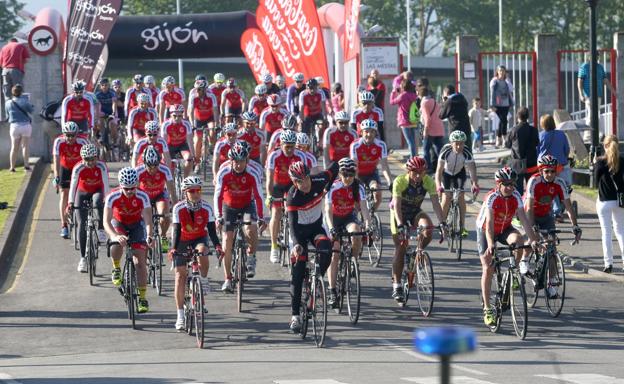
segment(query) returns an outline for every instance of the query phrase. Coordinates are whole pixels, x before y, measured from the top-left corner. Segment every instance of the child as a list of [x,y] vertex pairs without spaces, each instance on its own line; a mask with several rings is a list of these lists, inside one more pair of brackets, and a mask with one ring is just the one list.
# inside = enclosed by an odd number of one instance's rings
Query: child
[[486,114],[486,110],[482,109],[480,97],[475,97],[472,102],[473,107],[469,112],[469,118],[472,132],[473,142],[473,149],[481,152],[483,149],[483,129],[484,121]]

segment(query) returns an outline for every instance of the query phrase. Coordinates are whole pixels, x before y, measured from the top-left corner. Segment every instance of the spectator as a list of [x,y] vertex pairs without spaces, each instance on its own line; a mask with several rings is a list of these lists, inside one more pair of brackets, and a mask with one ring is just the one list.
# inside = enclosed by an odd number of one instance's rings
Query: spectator
[[440,119],[448,119],[449,129],[450,132],[459,130],[465,133],[467,138],[466,146],[472,154],[471,142],[472,144],[470,122],[468,114],[468,103],[464,95],[455,91],[455,86],[448,84],[443,91],[443,100],[444,102],[441,108]]
[[505,145],[504,141],[507,134],[508,118],[509,109],[513,106],[512,90],[510,85],[507,81],[506,71],[506,67],[500,64],[497,68],[496,76],[491,80],[489,85],[490,89],[490,110],[496,113],[500,120],[498,129],[496,135],[496,146]]
[[[580,100],[585,103],[586,109],[586,124],[590,126],[591,110],[590,61],[590,54],[585,54],[585,62],[579,67],[578,74],[577,87],[579,92]],[[606,76],[604,67],[599,63],[597,63],[598,102],[597,103],[600,107],[604,94],[604,87],[607,86],[612,94],[617,97],[616,91],[610,81]],[[589,140],[591,136],[591,131],[587,130],[584,134],[584,139]]]
[[596,208],[601,228],[602,246],[604,262],[604,272],[608,273],[612,273],[613,260],[612,229],[614,230],[620,249],[623,262],[624,260],[624,209],[618,202],[618,195],[624,194],[624,164],[619,152],[619,145],[617,137],[613,135],[607,135],[604,140],[605,156],[596,159],[594,171],[598,189],[598,198],[596,201]]
[[16,38],[11,38],[7,44],[0,49],[0,67],[2,68],[3,86],[3,91],[7,100],[12,97],[12,90],[14,85],[23,83],[23,79],[25,72],[24,67],[26,62],[30,57],[27,49],[24,44],[20,44]]
[[469,119],[471,127],[473,142],[473,149],[478,149],[479,152],[483,150],[483,128],[485,124],[485,117],[487,113],[482,107],[481,99],[479,97],[475,97],[472,102],[473,107],[469,110]]
[[416,139],[417,131],[418,129],[417,122],[410,121],[410,110],[413,103],[417,103],[419,99],[414,86],[413,83],[404,79],[401,84],[401,89],[393,89],[390,98],[390,103],[393,105],[398,105],[397,114],[397,123],[402,131],[410,151],[410,158],[418,155],[418,149]]
[[[569,189],[572,182],[570,167],[568,163],[568,159],[570,148],[566,135],[560,130],[556,130],[556,125],[554,119],[551,115],[547,114],[540,117],[540,125],[543,130],[539,135],[538,159],[543,156],[549,154],[555,157],[562,168],[558,175],[566,184]],[[553,204],[553,211],[559,222],[562,220],[563,206],[556,198]]]
[[[413,82],[413,73],[410,71],[405,71],[393,78],[393,85],[392,83],[393,89],[395,89],[400,88],[401,84],[401,82],[405,79],[409,81]],[[416,84],[416,89],[418,90],[419,89],[418,84]]]
[[[438,156],[443,145],[444,131],[443,123],[439,116],[440,114],[440,107],[433,95],[426,86],[418,88],[418,94],[421,98],[421,121],[423,125],[423,140],[424,158],[428,165],[428,173],[433,173],[436,169]],[[432,159],[430,151],[434,150],[434,155]]]
[[532,174],[527,170],[537,165],[537,147],[540,143],[537,129],[528,123],[529,113],[527,107],[521,107],[517,113],[517,125],[511,129],[506,140],[506,147],[511,149],[511,167],[518,175],[516,183],[516,188],[521,195],[524,193],[525,180],[526,182]]
[[366,90],[370,91],[375,97],[375,105],[380,108],[385,112],[385,101],[386,89],[385,85],[379,78],[379,71],[376,69],[372,69],[368,78]]
[[34,106],[29,102],[29,98],[23,94],[23,87],[19,84],[15,84],[12,89],[12,98],[8,100],[5,106],[6,113],[10,127],[11,144],[10,157],[10,172],[15,172],[15,168],[18,151],[21,145],[25,171],[31,169],[28,165],[29,153],[29,141],[32,131],[31,119],[29,113],[32,113]]
[[334,114],[340,111],[344,111],[344,92],[341,83],[333,83],[331,94],[331,99],[332,107]]

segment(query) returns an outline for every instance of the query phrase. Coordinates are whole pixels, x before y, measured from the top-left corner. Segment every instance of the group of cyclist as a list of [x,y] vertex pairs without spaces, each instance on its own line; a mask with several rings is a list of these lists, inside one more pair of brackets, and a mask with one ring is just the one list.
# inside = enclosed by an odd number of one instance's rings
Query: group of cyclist
[[[392,298],[400,304],[406,300],[401,280],[410,226],[425,226],[423,247],[431,241],[434,222],[421,206],[428,194],[440,229],[445,233],[452,188],[462,190],[459,201],[461,236],[466,237],[464,185],[469,174],[473,195],[479,194],[475,162],[462,131],[450,132],[449,143],[440,152],[434,177],[427,174],[428,165],[422,157],[414,156],[405,163],[405,172],[394,177],[389,169],[387,145],[377,135],[383,124],[383,112],[375,106],[372,92],[361,91],[352,113],[332,110],[322,78],[305,79],[303,73],[294,74],[290,88],[281,76],[264,75],[248,102],[235,80],[217,72],[211,85],[203,74],[196,77],[193,89],[186,95],[171,75],[164,78],[158,90],[153,76],[134,75],[133,86],[123,93],[120,80],[102,79],[94,94],[86,91],[84,82],[76,82],[62,104],[62,134],[54,141],[54,184],[60,193],[59,206],[62,238],[70,238],[69,224],[75,216],[80,250],[79,272],[86,272],[86,206],[95,207],[99,243],[109,243],[112,259],[112,285],[122,285],[121,257],[124,246],[132,249],[137,269],[138,313],[150,311],[146,297],[147,275],[146,250],[153,245],[154,223],[159,226],[162,251],[168,253],[175,269],[176,330],[185,330],[183,304],[188,260],[181,254],[190,248],[198,250],[201,282],[208,290],[209,238],[224,266],[223,292],[233,292],[231,269],[235,229],[242,217],[248,246],[246,278],[255,277],[259,236],[268,227],[271,241],[269,260],[273,263],[280,263],[279,233],[283,215],[287,214],[290,237],[292,315],[288,327],[297,333],[302,325],[299,309],[309,244],[314,246],[322,275],[329,269],[329,305],[337,305],[336,279],[338,266],[337,233],[371,231],[371,216],[365,197],[368,189],[374,196],[373,210],[379,209],[383,200],[382,176],[391,193],[390,228],[395,247],[392,271]],[[556,174],[558,163],[550,154],[539,158],[539,172],[529,180],[524,198],[514,190],[516,173],[506,166],[495,173],[496,186],[487,193],[477,220],[477,245],[483,267],[482,282],[484,322],[489,325],[494,321],[489,302],[492,254],[497,242],[520,245],[526,239],[511,223],[517,215],[532,247],[539,246],[534,228],[554,229],[550,206],[555,197],[564,202],[576,235],[581,233],[570,205],[568,188]],[[125,123],[125,144],[132,146],[130,164],[117,172],[119,187],[109,191],[108,168],[99,157],[102,136],[118,137]],[[356,259],[372,237],[352,236],[352,252]],[[211,155],[211,182],[198,177],[200,166]],[[528,250],[516,252],[521,270],[526,273]],[[202,193],[210,183],[214,188],[212,204],[202,198]],[[174,181],[174,168],[180,161],[184,177]],[[312,153],[314,141],[321,150]],[[318,163],[317,155],[323,158],[323,167]]]

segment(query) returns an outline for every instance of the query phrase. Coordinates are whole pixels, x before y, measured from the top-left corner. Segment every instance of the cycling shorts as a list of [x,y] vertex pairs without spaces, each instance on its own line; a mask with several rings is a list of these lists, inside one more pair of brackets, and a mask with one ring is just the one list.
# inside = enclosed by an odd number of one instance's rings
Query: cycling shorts
[[301,131],[309,135],[313,130],[312,129],[315,125],[317,120],[323,120],[324,118],[322,114],[319,114],[311,116],[305,117],[302,124]]
[[379,173],[377,169],[374,172],[368,175],[359,175],[357,176],[360,181],[366,186],[370,186],[370,185],[372,181],[376,181],[378,185],[377,187],[379,188],[381,183],[381,181]]
[[[413,209],[408,212],[404,211],[402,219],[404,224],[408,222],[412,225],[417,225],[419,220],[423,218],[429,219],[431,221],[428,215],[419,208]],[[398,226],[395,217],[395,213],[393,208],[390,211],[391,235],[398,235]]]
[[159,202],[168,202],[170,201],[170,197],[168,192],[169,191],[165,190],[155,197],[156,198],[150,199],[150,202],[152,206]]
[[[177,250],[180,252],[187,252],[188,248],[196,249],[200,245],[207,245],[208,241],[207,236],[203,236],[196,239],[185,241],[180,240],[178,244]],[[187,257],[183,257],[175,254],[173,262],[175,267],[179,267],[186,266],[189,260]]]
[[[486,234],[484,229],[478,226],[476,231],[477,237],[477,241],[478,251],[480,256],[484,255],[488,247]],[[504,245],[508,245],[507,240],[508,236],[513,233],[520,233],[510,224],[503,232],[499,234],[494,236],[494,240],[495,244],[498,242]]]
[[541,217],[535,216],[534,219],[535,225],[541,230],[555,230],[556,228],[555,220],[553,216],[549,214]]
[[130,225],[126,225],[120,222],[115,219],[112,220],[112,225],[115,230],[118,234],[127,236],[128,240],[131,244],[132,249],[139,250],[144,250],[148,248],[146,238],[147,238],[145,224],[143,220],[136,223]]
[[223,203],[223,217],[225,224],[225,231],[233,231],[236,227],[237,219],[239,215],[242,215],[243,221],[250,221],[253,225],[258,220],[254,203],[253,202],[245,207],[239,209],[230,207]]
[[87,118],[83,120],[78,121],[74,121],[78,126],[78,133],[88,133],[89,131],[89,127]]
[[225,115],[231,114],[235,116],[236,117],[240,117],[242,113],[242,105],[241,107],[233,108],[229,106],[226,105],[225,108]]
[[271,196],[273,201],[272,206],[278,207],[282,207],[283,205],[284,195],[287,194],[291,186],[291,184],[286,185],[274,184],[271,192]]
[[443,178],[442,182],[443,186],[447,192],[450,192],[452,188],[463,189],[466,179],[466,172],[464,167],[458,174],[454,175],[450,175],[443,171]]
[[175,159],[178,154],[183,155],[181,156],[186,159],[188,158],[184,156],[184,153],[190,154],[190,150],[188,144],[186,142],[181,145],[177,146],[169,146],[169,150],[171,158]]
[[353,224],[360,225],[360,222],[356,217],[353,213],[343,217],[333,215],[333,225],[335,229],[339,230],[344,229],[345,229],[345,231],[349,224]]
[[71,188],[70,187],[72,171],[72,170],[69,169],[61,166],[60,169],[60,188],[65,189]]

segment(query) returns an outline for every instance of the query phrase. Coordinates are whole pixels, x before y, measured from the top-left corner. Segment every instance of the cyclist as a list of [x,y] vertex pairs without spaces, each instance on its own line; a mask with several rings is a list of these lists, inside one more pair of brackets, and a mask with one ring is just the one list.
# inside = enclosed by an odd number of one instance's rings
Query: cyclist
[[209,85],[209,89],[216,97],[219,108],[220,108],[222,99],[222,95],[223,91],[228,87],[224,84],[226,80],[225,76],[221,73],[216,73],[213,77],[214,82]]
[[[237,126],[235,123],[226,123],[223,128],[223,136],[216,142],[214,150],[213,159],[213,163],[212,167],[213,175],[216,176],[218,170],[221,164],[228,159],[228,153],[231,147],[238,141],[237,138],[238,137]],[[215,181],[213,178],[213,183]]]
[[86,84],[82,81],[77,81],[72,84],[73,93],[65,97],[62,102],[61,109],[61,126],[64,126],[65,122],[72,121],[78,125],[80,133],[88,133],[93,129],[95,114],[94,106],[90,98],[83,97]]
[[[362,134],[362,129],[361,125],[363,121],[371,119],[377,123],[379,133],[383,131],[384,114],[382,110],[374,104],[375,97],[372,92],[368,91],[359,92],[360,107],[356,109],[352,112],[350,123],[352,129],[356,130],[358,135]],[[380,136],[381,141],[385,139]]]
[[[390,214],[391,232],[395,248],[392,272],[392,296],[400,305],[405,299],[401,280],[405,256],[409,240],[406,235],[410,225],[431,227],[433,224],[431,218],[421,208],[422,203],[428,193],[432,204],[433,210],[442,228],[446,227],[440,204],[435,189],[435,183],[430,176],[426,175],[427,165],[424,159],[416,156],[408,160],[405,165],[407,172],[396,177],[392,185],[392,197]],[[429,244],[432,238],[432,230],[428,229],[424,232],[423,249]]]
[[279,94],[280,90],[280,88],[277,84],[273,83],[273,76],[269,73],[264,73],[261,78],[262,84],[266,87],[267,91],[267,95]]
[[384,177],[389,186],[391,186],[392,178],[387,160],[387,148],[384,142],[376,138],[377,134],[377,124],[373,119],[368,119],[361,122],[362,137],[351,144],[350,149],[350,157],[356,162],[358,171],[357,176],[362,183],[372,189],[375,189],[374,198],[375,202],[374,209],[377,211],[381,203],[382,194],[380,187],[380,179],[377,167],[380,163],[382,171]]
[[303,73],[298,72],[293,75],[293,79],[295,83],[290,86],[287,91],[286,102],[288,111],[291,115],[295,116],[299,116],[300,111],[299,108],[299,98],[301,93],[306,89],[306,85],[304,83],[304,77]]
[[325,101],[325,107],[327,112],[327,116],[332,116],[333,114],[333,110],[331,102],[331,93],[330,89],[325,86],[324,85],[324,77],[320,76],[315,77],[319,87],[319,92],[323,93]]
[[243,145],[235,145],[228,151],[228,156],[231,162],[228,166],[222,167],[217,175],[214,196],[214,206],[216,207],[217,225],[218,232],[223,228],[223,239],[225,246],[224,270],[225,280],[222,287],[223,292],[233,292],[231,268],[234,238],[234,230],[237,225],[237,219],[240,215],[244,221],[257,222],[245,226],[245,235],[248,242],[247,277],[254,277],[256,266],[256,253],[258,238],[258,226],[261,233],[266,227],[264,216],[264,211],[260,180],[251,173],[246,170],[249,154]]
[[212,93],[212,92],[208,87],[207,77],[203,74],[199,74],[195,76],[194,83],[194,87],[189,91],[188,100],[190,101],[197,93],[197,88],[198,82],[203,81],[207,82],[206,83],[206,90],[205,88],[206,93]]
[[[494,269],[491,264],[497,242],[509,245],[520,245],[524,242],[522,234],[511,225],[512,217],[517,216],[529,238],[532,248],[537,249],[537,238],[523,208],[522,198],[515,189],[517,174],[509,167],[504,167],[495,172],[496,185],[485,197],[476,222],[477,232],[477,244],[482,267],[481,287],[482,291],[484,321],[487,326],[492,326],[495,322],[495,316],[491,308],[489,299],[491,287],[491,280]],[[528,254],[528,250],[516,250],[515,258],[518,263],[523,253]]]
[[250,98],[248,105],[247,112],[253,112],[258,117],[262,112],[264,110],[268,107],[267,92],[267,88],[264,84],[260,84],[255,87],[255,95]]
[[149,198],[145,192],[136,189],[139,182],[136,170],[126,166],[118,172],[119,187],[106,196],[104,215],[104,225],[111,240],[110,251],[112,262],[111,280],[114,286],[119,287],[122,283],[122,275],[120,266],[123,247],[131,247],[133,251],[133,261],[136,267],[137,289],[139,297],[137,301],[138,313],[145,313],[149,311],[149,304],[146,298],[147,272],[146,252],[152,241],[152,212]]
[[149,196],[150,206],[154,208],[155,212],[163,216],[160,220],[161,232],[162,236],[161,241],[162,252],[167,252],[168,248],[168,243],[165,235],[167,232],[171,221],[169,216],[170,208],[170,201],[177,202],[177,197],[175,191],[172,174],[170,168],[161,163],[161,157],[155,147],[148,145],[142,155],[143,163],[136,168],[139,182],[138,188]]
[[157,120],[158,116],[156,110],[150,107],[150,95],[146,93],[137,94],[136,97],[138,105],[130,110],[128,114],[127,125],[127,143],[138,142],[140,139],[145,137],[145,122]]
[[349,127],[349,115],[344,111],[340,111],[335,114],[334,122],[336,122],[336,126],[327,129],[324,134],[323,141],[324,145],[323,150],[323,157],[325,168],[332,162],[336,162],[343,158],[348,157],[351,144],[358,139],[357,132]]
[[318,163],[317,165],[317,160],[313,153],[310,152],[311,143],[308,135],[302,132],[298,132],[296,142],[296,148],[304,153],[306,159],[305,163],[308,167],[313,173],[317,173]]
[[[449,143],[442,148],[439,155],[435,177],[436,189],[441,196],[441,201],[444,217],[448,216],[452,195],[451,188],[463,189],[466,178],[466,167],[468,171],[472,183],[471,190],[474,195],[478,194],[479,189],[475,162],[472,153],[465,144],[467,137],[463,131],[457,130],[452,132],[449,137]],[[461,192],[459,196],[460,218],[461,236],[465,238],[469,235],[465,225],[465,218],[466,206],[464,192]]]
[[100,106],[100,110],[98,112],[100,128],[103,128],[106,124],[107,119],[108,121],[108,128],[110,133],[109,137],[112,138],[113,143],[117,137],[117,122],[115,118],[117,105],[116,100],[117,99],[116,94],[110,87],[110,83],[108,78],[102,78],[99,82],[99,88],[95,93],[96,98]]
[[330,264],[332,245],[324,226],[322,212],[322,202],[325,191],[334,181],[338,172],[338,164],[333,163],[328,170],[318,174],[310,175],[310,169],[301,161],[297,161],[289,165],[288,174],[293,184],[288,191],[286,200],[292,245],[291,260],[293,264],[291,282],[291,307],[292,315],[289,328],[296,333],[300,331],[301,325],[301,319],[299,315],[302,287],[306,269],[308,244],[312,243],[318,252],[318,261],[321,275],[324,275]]
[[184,106],[180,104],[170,106],[170,118],[163,123],[161,127],[161,135],[165,140],[169,148],[172,160],[179,154],[185,159],[184,171],[185,177],[189,175],[191,171],[194,157],[195,157],[192,142],[192,130],[191,125],[187,120],[183,120]]
[[119,122],[125,122],[126,118],[125,109],[124,111],[125,99],[126,95],[122,88],[122,82],[118,79],[114,79],[112,82],[112,88],[115,93],[116,99],[115,103],[116,105],[116,116]]
[[215,121],[219,121],[218,106],[216,98],[212,92],[207,91],[207,82],[204,80],[197,80],[195,83],[195,93],[189,96],[189,105],[187,114],[193,127],[194,135],[194,147],[196,156],[195,163],[196,164],[195,173],[199,173],[199,163],[201,155],[203,152],[203,136],[205,133],[205,128],[209,128],[209,140],[211,144],[216,140]]
[[[144,82],[142,74],[136,74],[133,78],[133,86],[126,91],[126,97],[124,103],[124,111],[126,116],[129,116],[129,111],[139,105],[139,101],[137,99],[138,94],[144,94],[151,95],[151,91],[143,85],[143,81]],[[150,103],[149,107],[154,107]],[[151,96],[150,99],[151,102]]]
[[291,115],[284,118],[281,122],[282,128],[276,130],[273,133],[268,144],[268,153],[272,152],[280,148],[281,142],[280,137],[281,139],[281,133],[286,130],[290,130],[294,131],[297,125],[297,121],[295,117]]
[[102,243],[106,242],[106,235],[103,230],[102,223],[102,216],[103,202],[104,196],[109,192],[108,174],[108,170],[104,162],[97,160],[97,149],[94,144],[88,143],[83,145],[80,150],[80,154],[82,161],[74,166],[72,172],[69,193],[67,213],[73,212],[74,209],[78,209],[77,223],[81,258],[77,269],[80,272],[87,273],[87,260],[85,259],[86,247],[86,239],[87,235],[86,231],[88,211],[83,208],[83,203],[88,199],[97,209],[95,218],[98,223],[98,240]]
[[301,162],[305,163],[306,159],[305,154],[295,148],[296,140],[296,133],[291,130],[283,130],[280,134],[280,148],[270,153],[266,163],[266,191],[271,209],[271,217],[269,227],[271,238],[271,244],[270,261],[273,263],[279,263],[279,245],[277,241],[282,213],[283,200],[284,196],[292,185],[292,182],[288,172],[290,165],[296,162]]
[[143,163],[143,153],[148,146],[153,146],[158,152],[163,163],[171,169],[171,158],[169,154],[169,148],[165,139],[159,136],[160,128],[157,120],[153,120],[145,123],[145,127],[146,137],[142,138],[136,142],[133,149],[131,163],[134,168]]
[[[177,251],[184,252],[190,247],[198,251],[202,254],[199,258],[200,279],[205,292],[209,291],[208,272],[209,268],[208,249],[207,245],[209,236],[218,254],[222,255],[221,245],[216,232],[214,212],[211,206],[201,198],[202,182],[198,176],[190,176],[183,179],[182,186],[184,197],[173,207],[173,223],[172,248],[169,253],[171,258]],[[173,260],[176,269],[175,276],[175,299],[177,311],[177,319],[174,327],[179,331],[184,330],[184,293],[187,276],[187,259],[175,256]]]
[[267,108],[260,113],[259,122],[259,129],[266,133],[267,138],[270,138],[273,133],[281,127],[281,123],[287,115],[287,111],[282,108],[282,100],[280,96],[276,94],[267,96],[267,101],[269,108]]
[[81,147],[89,142],[85,138],[77,137],[78,131],[78,125],[72,121],[67,121],[62,128],[62,134],[55,139],[53,149],[53,167],[54,175],[53,184],[60,193],[59,206],[59,212],[62,226],[60,236],[66,239],[69,239],[69,234],[67,218],[65,211],[68,204],[68,196],[72,171],[75,165],[81,161]]
[[[250,173],[261,183],[263,177],[264,171],[263,166],[258,163],[254,161],[246,163],[246,171]],[[249,159],[249,154],[252,148],[246,141],[238,141],[231,147],[241,146],[247,155],[247,159]],[[232,161],[228,155],[228,159],[220,164],[219,173],[225,167],[231,167]]]
[[263,131],[257,128],[256,124],[257,120],[257,115],[253,112],[248,111],[242,114],[243,123],[243,127],[239,129],[237,137],[238,141],[245,141],[252,147],[249,155],[252,160],[260,164],[264,164],[266,157],[266,137]]
[[286,82],[285,78],[281,75],[277,75],[275,78],[275,84],[277,85],[278,89],[277,95],[279,95],[282,101],[287,99],[288,90],[286,87]]
[[233,78],[229,78],[226,84],[227,88],[221,93],[220,109],[221,115],[230,113],[234,115],[235,119],[239,118],[243,111],[243,107],[245,104],[245,95],[243,91],[237,87],[236,80]]
[[306,84],[307,89],[299,94],[299,121],[301,125],[301,131],[307,134],[311,133],[312,128],[317,120],[324,120],[326,114],[324,94],[318,90],[318,84],[316,79],[309,79]]
[[153,75],[146,75],[144,78],[145,87],[149,90],[149,94],[151,98],[151,106],[156,106],[156,102],[160,91],[156,86],[156,81]]
[[[353,233],[363,231],[362,224],[355,215],[358,208],[362,213],[364,220],[364,228],[369,228],[371,219],[366,203],[364,187],[355,179],[356,165],[352,159],[345,157],[338,162],[339,168],[339,177],[332,185],[325,199],[325,215],[327,226],[333,239],[337,240],[336,233],[343,230]],[[333,252],[328,279],[330,290],[328,304],[335,308],[337,303],[336,282],[340,257],[339,252]],[[360,236],[351,237],[352,248],[352,256],[357,259],[360,255],[362,248],[362,240]],[[333,251],[339,251],[340,247],[338,242],[334,241]]]
[[172,76],[166,76],[161,83],[163,89],[160,92],[157,99],[157,107],[160,121],[163,122],[168,118],[171,113],[171,106],[182,105],[182,114],[186,113],[187,105],[187,101],[185,95],[184,90],[175,86],[175,78]]

